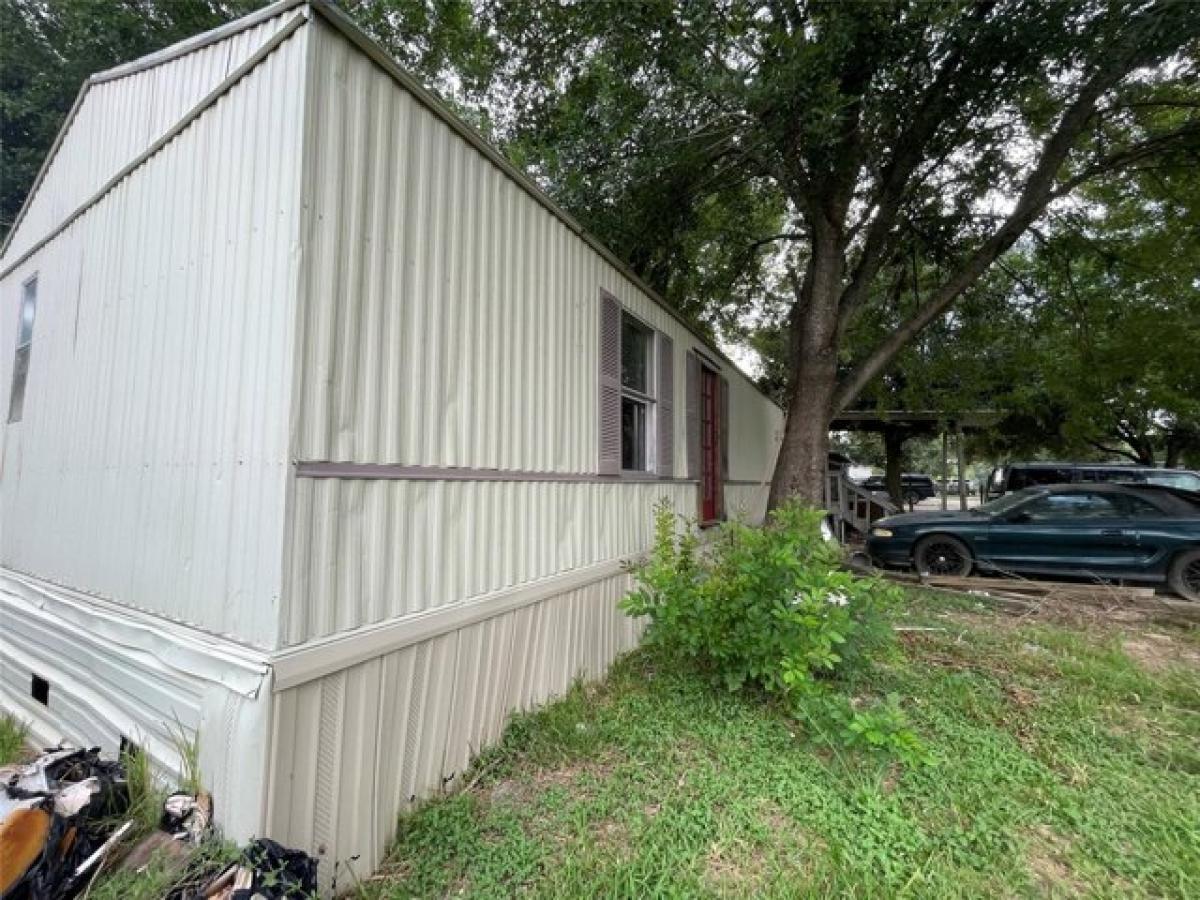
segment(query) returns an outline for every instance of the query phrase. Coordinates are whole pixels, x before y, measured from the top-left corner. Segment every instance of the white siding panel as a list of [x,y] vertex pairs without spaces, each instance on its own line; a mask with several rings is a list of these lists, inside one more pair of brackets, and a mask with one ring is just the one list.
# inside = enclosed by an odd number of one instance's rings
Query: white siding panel
[[280,589],[290,374],[293,341],[302,117],[303,39],[294,34],[201,116],[0,284],[0,384],[9,385],[21,283],[38,274],[38,305],[23,421],[4,426],[0,462],[0,562],[16,570],[265,646],[274,641]]
[[14,260],[44,237],[104,185],[118,171],[162,136],[208,93],[288,22],[294,13],[281,15],[173,60],[117,78],[85,86],[77,111],[14,233],[3,260]]
[[686,484],[646,482],[630,484],[550,482],[483,482],[321,479],[296,480],[283,644],[293,645],[371,623],[400,618],[610,560],[631,558],[650,547],[653,504],[665,496],[686,516],[695,513],[694,487]]
[[322,856],[323,877],[328,881],[335,863],[360,855],[352,868],[362,876],[378,867],[395,832],[398,815],[419,799],[460,786],[471,758],[486,744],[496,740],[513,710],[530,708],[564,692],[577,677],[598,677],[616,655],[635,646],[640,626],[617,610],[617,601],[628,589],[628,576],[620,575],[385,655],[276,695],[276,744],[268,832],[278,840]]
[[[605,288],[645,321],[674,339],[677,387],[682,390],[684,353],[697,339],[566,225],[340,35],[319,21],[315,28],[314,64],[317,72],[308,150],[315,184],[306,233],[302,384],[298,388],[295,454],[298,459],[589,473],[597,471],[597,340],[599,289]],[[757,478],[772,461],[780,412],[729,366],[737,406],[731,478]],[[682,472],[684,441],[676,441],[675,471]],[[683,434],[683,403],[676,403],[677,434]]]

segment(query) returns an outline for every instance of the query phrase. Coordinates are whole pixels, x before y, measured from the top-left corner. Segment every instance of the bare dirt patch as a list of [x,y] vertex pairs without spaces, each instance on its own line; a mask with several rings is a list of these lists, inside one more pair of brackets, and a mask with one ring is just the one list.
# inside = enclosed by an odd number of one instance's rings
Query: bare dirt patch
[[554,768],[537,769],[528,775],[500,780],[486,790],[485,795],[488,803],[521,806],[529,803],[554,788],[568,789],[577,794],[586,791],[588,782],[602,780],[610,777],[615,769],[615,760],[598,759],[573,763]]
[[1200,648],[1191,645],[1174,635],[1157,632],[1146,632],[1122,641],[1122,648],[1126,655],[1148,671],[1157,673],[1176,666],[1182,666],[1200,672]]
[[1047,894],[1074,896],[1084,896],[1087,892],[1086,887],[1075,875],[1069,863],[1070,842],[1064,837],[1045,825],[1038,825],[1031,830],[1029,844],[1026,851],[1026,861],[1039,887]]

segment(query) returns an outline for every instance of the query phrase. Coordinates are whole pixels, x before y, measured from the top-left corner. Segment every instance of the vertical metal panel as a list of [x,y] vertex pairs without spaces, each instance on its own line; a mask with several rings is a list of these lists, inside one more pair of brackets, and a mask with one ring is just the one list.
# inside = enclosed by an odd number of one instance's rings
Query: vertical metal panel
[[398,816],[415,801],[459,783],[473,755],[497,738],[513,710],[530,708],[564,692],[575,678],[599,676],[616,655],[636,645],[640,626],[617,609],[617,601],[628,589],[628,576],[619,575],[386,655],[276,695],[275,749],[272,767],[273,791],[267,831],[277,839],[321,855],[327,881],[335,863],[360,855],[353,867],[360,875],[377,868],[395,832]]
[[13,235],[4,259],[16,259],[67,217],[125,165],[171,128],[183,115],[286,23],[290,16],[281,15],[171,61],[118,78],[85,86],[81,102]]
[[[303,39],[293,35],[193,123],[116,186],[96,205],[0,282],[0,348],[14,347],[20,284],[34,272],[39,276],[39,316],[23,421],[3,429],[0,561],[12,568],[264,646],[274,641],[280,589],[288,407],[294,311],[294,247],[298,229],[301,94],[293,89],[304,73]],[[105,128],[118,129],[115,120],[150,101],[133,91],[106,109]],[[7,383],[13,358],[0,350],[0,379]],[[186,57],[169,65],[186,68]]]

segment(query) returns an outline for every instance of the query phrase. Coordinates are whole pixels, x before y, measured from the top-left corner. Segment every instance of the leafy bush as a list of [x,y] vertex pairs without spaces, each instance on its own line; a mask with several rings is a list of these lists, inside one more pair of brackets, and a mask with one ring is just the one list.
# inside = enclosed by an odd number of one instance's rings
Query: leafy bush
[[[647,560],[635,567],[636,588],[621,604],[626,613],[648,619],[645,642],[672,657],[689,659],[730,691],[751,683],[792,704],[828,691],[830,678],[866,661],[893,637],[885,613],[901,596],[898,587],[875,579],[858,578],[841,568],[842,547],[821,537],[820,526],[825,513],[793,502],[773,511],[764,527],[752,527],[740,522],[724,523],[703,543],[665,501],[655,508],[655,544]],[[856,710],[843,702],[842,741],[849,745],[896,750],[916,758],[915,737],[904,726],[902,712],[894,701],[880,710]]]

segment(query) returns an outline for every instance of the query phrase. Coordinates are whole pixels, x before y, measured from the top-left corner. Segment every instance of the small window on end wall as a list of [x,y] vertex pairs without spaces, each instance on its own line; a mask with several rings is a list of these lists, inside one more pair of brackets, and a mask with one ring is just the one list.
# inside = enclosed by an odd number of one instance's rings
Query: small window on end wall
[[37,299],[37,276],[35,275],[23,284],[22,290],[14,365],[11,384],[9,409],[7,421],[12,424],[22,419],[26,385],[29,367]]

